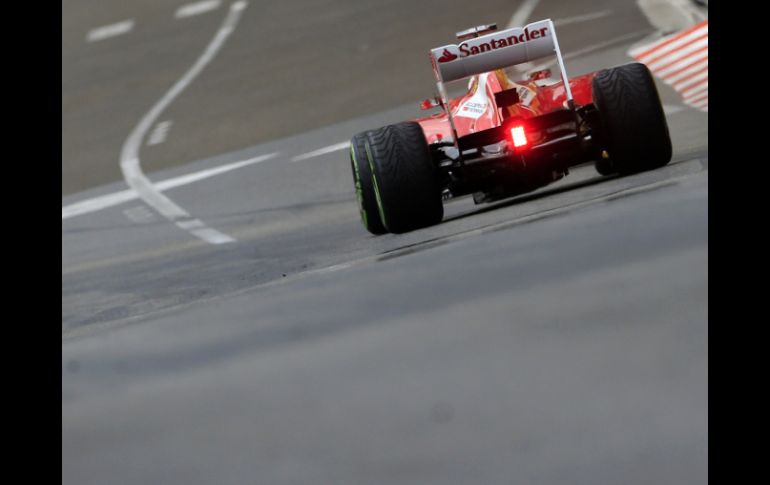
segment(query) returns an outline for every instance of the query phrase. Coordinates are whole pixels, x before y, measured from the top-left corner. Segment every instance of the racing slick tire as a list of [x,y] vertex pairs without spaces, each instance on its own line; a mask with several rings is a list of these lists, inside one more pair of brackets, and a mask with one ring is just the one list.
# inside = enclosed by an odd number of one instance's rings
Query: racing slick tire
[[402,233],[440,223],[443,217],[443,204],[435,167],[421,126],[415,122],[404,122],[367,132],[367,151],[380,218],[386,229],[394,233]]
[[350,159],[357,199],[362,223],[368,232],[375,235],[380,235],[388,232],[381,221],[372,179],[371,169],[369,163],[365,146],[366,140],[366,132],[354,135],[350,143]]
[[662,167],[670,161],[672,156],[672,146],[666,119],[654,80],[648,68],[640,63],[632,63],[601,71],[593,78],[593,92],[594,102],[599,114],[602,126],[603,140],[609,155],[609,165],[603,161],[595,166],[598,172],[604,175],[612,173],[628,174]]

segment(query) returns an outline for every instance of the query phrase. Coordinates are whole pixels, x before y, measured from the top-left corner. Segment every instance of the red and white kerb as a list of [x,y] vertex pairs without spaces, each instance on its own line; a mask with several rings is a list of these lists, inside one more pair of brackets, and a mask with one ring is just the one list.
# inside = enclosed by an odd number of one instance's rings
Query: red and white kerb
[[653,74],[672,87],[682,95],[684,103],[706,112],[708,111],[708,19],[692,27],[666,37],[655,42],[632,49],[629,54],[640,62],[646,64]]

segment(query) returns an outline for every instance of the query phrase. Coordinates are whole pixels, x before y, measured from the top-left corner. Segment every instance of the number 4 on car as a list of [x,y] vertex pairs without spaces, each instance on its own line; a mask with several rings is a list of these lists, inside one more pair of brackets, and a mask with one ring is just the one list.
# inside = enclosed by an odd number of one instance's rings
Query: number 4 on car
[[[645,65],[633,63],[568,78],[552,21],[548,19],[498,32],[495,24],[479,26],[457,33],[459,42],[431,49],[429,55],[439,95],[421,102],[421,109],[441,108],[437,114],[356,134],[351,141],[350,161],[363,225],[371,234],[402,233],[440,223],[443,217],[443,200],[471,194],[476,203],[485,203],[533,191],[568,175],[570,167],[593,161],[600,175],[627,174],[663,167],[671,160],[672,148],[666,120],[653,78]],[[509,68],[548,56],[556,56],[560,77],[552,79],[550,70],[533,72],[520,81]],[[445,84],[470,78],[466,94],[449,100]]]

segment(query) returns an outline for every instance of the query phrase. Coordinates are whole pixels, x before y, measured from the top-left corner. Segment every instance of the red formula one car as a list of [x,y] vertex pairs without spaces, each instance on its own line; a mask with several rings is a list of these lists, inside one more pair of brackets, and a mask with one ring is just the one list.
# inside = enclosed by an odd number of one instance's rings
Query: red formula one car
[[[647,67],[636,62],[568,79],[552,20],[546,19],[523,27],[497,31],[495,24],[476,27],[456,34],[461,42],[432,49],[430,56],[439,96],[422,102],[422,109],[440,107],[442,111],[434,115],[356,134],[351,141],[351,164],[363,224],[372,234],[401,233],[439,223],[443,217],[443,200],[472,193],[475,203],[489,202],[535,190],[568,175],[569,167],[593,161],[600,174],[627,174],[661,167],[671,161],[672,149],[667,124],[655,84]],[[506,68],[545,57],[556,56],[562,79],[551,79],[549,70],[535,72],[525,80],[514,82]],[[449,100],[444,83],[471,77],[466,94]]]

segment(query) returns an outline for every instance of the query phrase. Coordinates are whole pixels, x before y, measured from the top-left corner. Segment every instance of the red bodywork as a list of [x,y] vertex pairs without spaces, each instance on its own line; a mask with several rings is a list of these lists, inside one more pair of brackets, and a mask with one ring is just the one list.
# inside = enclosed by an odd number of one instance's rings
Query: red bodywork
[[[515,116],[527,118],[566,108],[566,96],[564,85],[557,79],[544,86],[544,81],[529,81],[511,82],[502,69],[474,76],[470,80],[468,91],[465,95],[450,99],[447,107],[451,110],[458,137],[495,127],[500,126],[503,120]],[[428,144],[440,141],[452,141],[451,129],[446,112],[443,111],[434,115],[414,120],[421,124]],[[570,79],[570,86],[576,107],[592,103],[592,80],[596,73],[591,73]],[[495,102],[495,93],[516,87],[519,94],[520,102],[510,107],[499,109]]]

